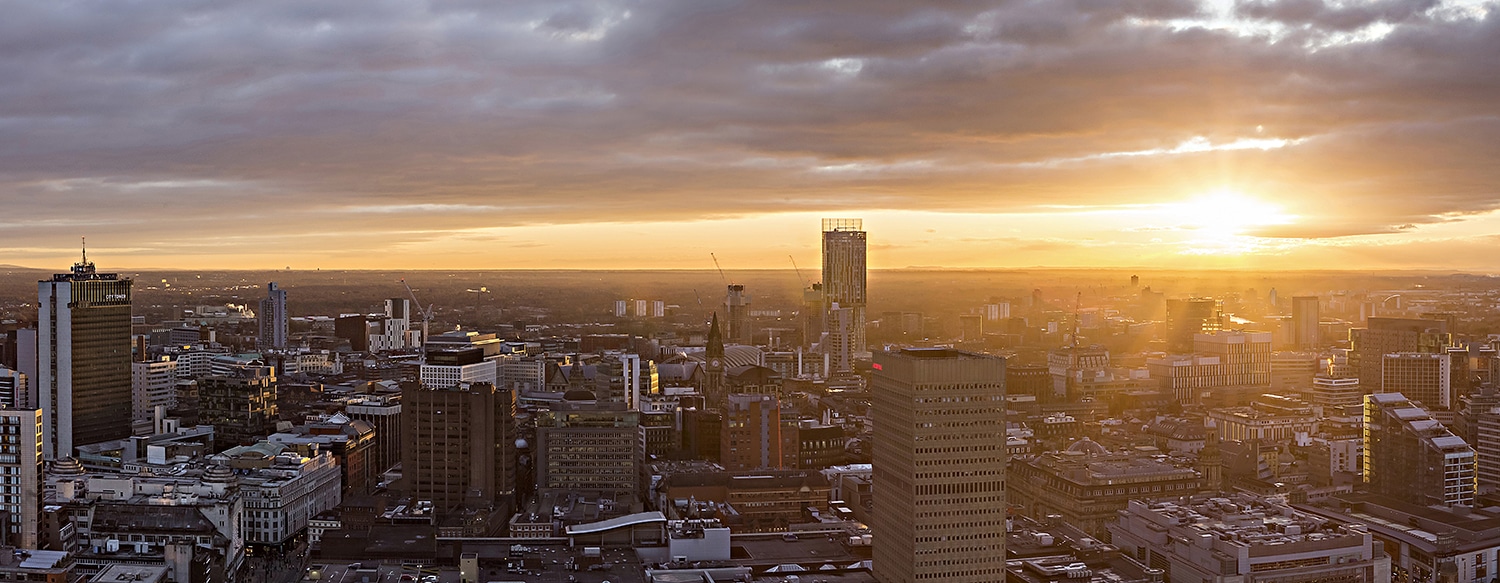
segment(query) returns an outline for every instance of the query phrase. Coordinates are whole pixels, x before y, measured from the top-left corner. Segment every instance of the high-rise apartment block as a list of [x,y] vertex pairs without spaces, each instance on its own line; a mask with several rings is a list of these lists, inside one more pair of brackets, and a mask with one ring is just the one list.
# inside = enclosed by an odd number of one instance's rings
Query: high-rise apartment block
[[1476,454],[1471,446],[1436,420],[1423,409],[1399,393],[1379,393],[1365,396],[1364,426],[1364,479],[1370,491],[1420,505],[1473,506],[1476,489]]
[[906,349],[876,354],[871,392],[874,433],[873,469],[875,517],[874,575],[881,583],[907,583],[915,581],[992,582],[1005,581],[1006,492],[1005,361],[995,357],[950,349]]
[[516,397],[512,390],[498,389],[491,383],[473,383],[438,388],[406,382],[402,387],[402,446],[403,480],[407,493],[418,501],[430,501],[437,512],[446,513],[462,507],[474,509],[510,509],[514,503],[516,473],[515,458],[515,427]]
[[49,459],[71,456],[75,446],[126,438],[131,435],[131,416],[121,413],[121,405],[131,402],[131,297],[132,281],[111,273],[99,273],[85,257],[69,271],[39,282],[38,307],[38,362],[36,392],[45,423],[44,455]]
[[0,513],[5,545],[26,549],[38,549],[39,520],[43,495],[43,426],[42,411],[35,409],[0,409],[0,473],[5,481],[0,490]]
[[1292,298],[1292,340],[1296,347],[1303,350],[1314,350],[1320,347],[1319,323],[1320,319],[1319,300],[1318,296],[1297,296]]
[[262,349],[283,349],[287,347],[288,335],[287,293],[274,282],[267,284],[268,295],[260,301],[257,315],[259,327],[258,347]]
[[[852,370],[852,358],[866,352],[867,250],[867,239],[861,219],[822,219],[822,292],[825,313],[824,324],[828,339],[837,346],[825,347],[825,352],[835,355],[834,372],[847,372]],[[835,314],[836,310],[848,310],[848,313]]]

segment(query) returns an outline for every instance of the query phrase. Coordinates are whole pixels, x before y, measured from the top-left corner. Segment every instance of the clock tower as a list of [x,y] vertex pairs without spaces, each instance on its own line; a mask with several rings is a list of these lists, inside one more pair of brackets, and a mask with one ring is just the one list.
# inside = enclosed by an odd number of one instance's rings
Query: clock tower
[[724,370],[724,343],[716,311],[712,317],[705,353],[705,375],[703,391],[705,398],[711,408],[721,408],[725,399],[723,391],[725,377]]

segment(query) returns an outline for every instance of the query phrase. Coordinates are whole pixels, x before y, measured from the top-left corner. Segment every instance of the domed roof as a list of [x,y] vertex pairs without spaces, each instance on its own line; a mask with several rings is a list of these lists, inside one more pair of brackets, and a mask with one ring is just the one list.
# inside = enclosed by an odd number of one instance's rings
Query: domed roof
[[562,398],[567,401],[596,401],[597,399],[594,393],[585,389],[574,389],[566,391]]
[[203,474],[203,481],[207,483],[233,483],[235,480],[233,472],[225,465],[215,464],[208,467]]
[[72,457],[64,457],[54,461],[51,473],[54,475],[65,476],[79,476],[84,474],[85,470],[79,461]]
[[1080,453],[1088,455],[1104,455],[1108,454],[1108,450],[1103,446],[1086,437],[1077,441],[1069,446],[1066,451],[1073,453]]

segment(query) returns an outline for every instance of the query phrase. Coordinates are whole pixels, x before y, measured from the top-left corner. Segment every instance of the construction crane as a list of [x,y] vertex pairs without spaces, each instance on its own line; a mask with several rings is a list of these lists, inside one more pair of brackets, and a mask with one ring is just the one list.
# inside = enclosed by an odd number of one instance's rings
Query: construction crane
[[797,265],[793,256],[789,254],[789,258],[799,279],[803,285],[804,289],[810,287],[810,284],[806,278],[801,274],[800,269]]
[[729,281],[726,276],[721,267],[715,255],[711,252],[710,254],[716,268],[724,281],[725,284],[728,285]]
[[419,354],[419,363],[424,364],[426,355],[425,345],[428,341],[429,325],[433,318],[432,311],[432,304],[424,308],[405,279],[401,278],[401,282],[405,288],[416,307],[420,312],[422,319],[422,336],[421,341],[423,346]]

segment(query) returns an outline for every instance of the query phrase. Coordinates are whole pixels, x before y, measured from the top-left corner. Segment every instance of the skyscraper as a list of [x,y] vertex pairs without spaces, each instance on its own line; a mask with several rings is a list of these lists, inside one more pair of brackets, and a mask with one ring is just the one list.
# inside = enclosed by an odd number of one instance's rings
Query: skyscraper
[[745,293],[745,286],[741,284],[729,284],[727,288],[727,293],[725,301],[728,317],[728,342],[735,344],[751,344],[751,335],[746,322],[749,298]]
[[1167,334],[1166,339],[1168,352],[1185,353],[1192,350],[1195,336],[1201,333],[1213,333],[1223,329],[1223,314],[1222,301],[1210,298],[1166,299]]
[[131,434],[131,415],[122,413],[120,407],[131,402],[131,281],[112,273],[98,273],[85,256],[70,271],[39,282],[36,395],[43,413],[45,458],[50,459],[71,456],[75,446],[128,438]]
[[276,282],[270,282],[267,286],[268,293],[266,298],[260,300],[258,313],[259,327],[258,347],[262,349],[282,349],[287,347],[288,325],[288,318],[286,305],[287,295],[285,290],[280,289]]
[[441,515],[463,506],[473,509],[492,508],[505,510],[513,506],[516,480],[514,419],[517,400],[513,391],[495,388],[491,383],[467,383],[441,388],[423,386],[418,383],[402,383],[402,421],[403,440],[401,451],[406,491],[417,500],[431,501]]
[[825,313],[831,314],[836,309],[851,310],[846,318],[830,316],[824,317],[824,325],[830,341],[836,341],[843,346],[824,347],[825,352],[836,355],[832,367],[836,373],[852,371],[852,357],[866,352],[866,258],[867,238],[860,219],[822,219],[822,242],[823,276],[822,288]]
[[873,557],[875,578],[882,583],[908,583],[923,580],[950,582],[1005,582],[1006,497],[1005,360],[996,357],[950,349],[905,349],[876,354],[871,392],[874,432],[873,469],[875,515]]
[[1294,296],[1292,300],[1292,322],[1293,342],[1298,349],[1316,349],[1320,346],[1319,327],[1319,298],[1315,296]]

